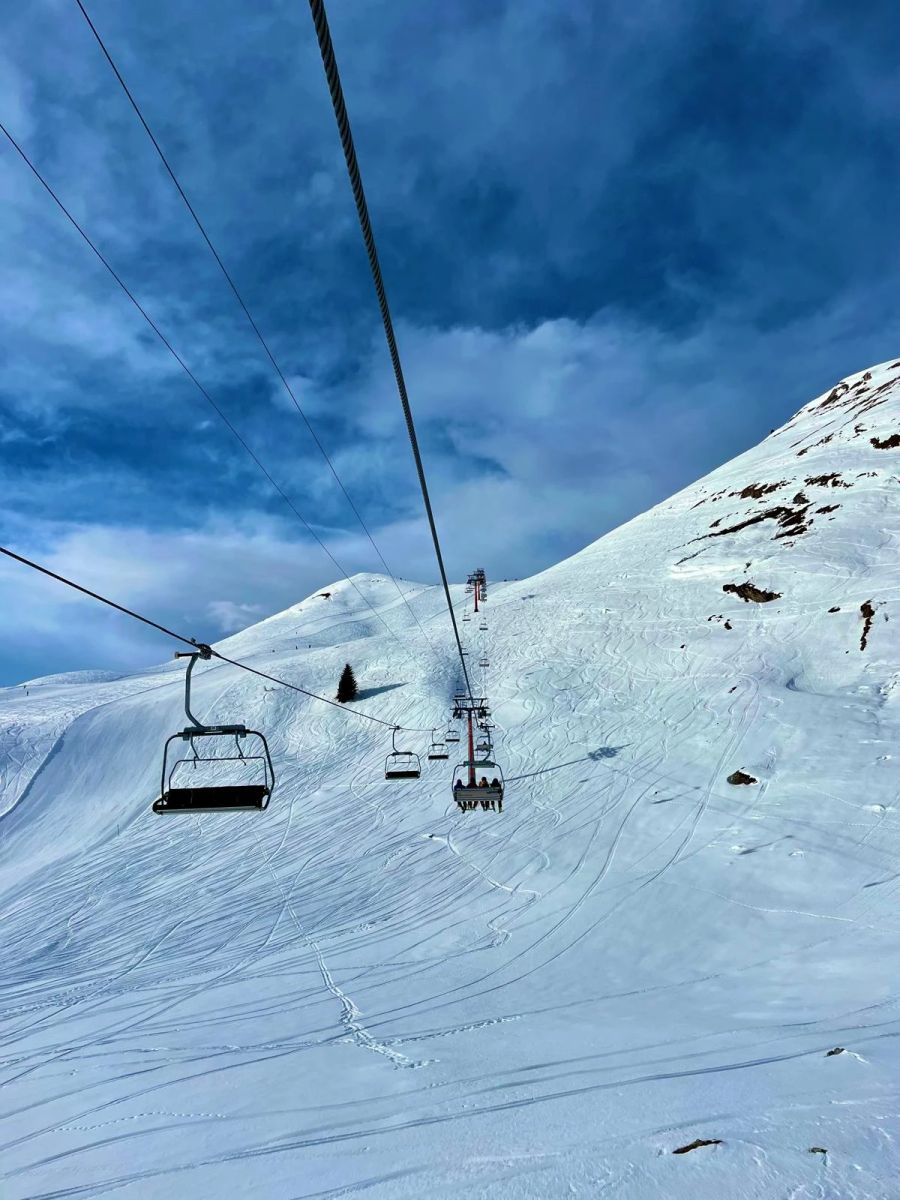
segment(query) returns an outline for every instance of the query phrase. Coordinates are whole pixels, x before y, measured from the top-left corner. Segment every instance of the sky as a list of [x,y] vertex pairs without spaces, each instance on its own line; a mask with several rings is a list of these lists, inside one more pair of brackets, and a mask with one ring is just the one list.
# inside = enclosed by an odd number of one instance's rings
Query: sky
[[[894,51],[900,31],[896,5],[757,0],[722,5],[701,0],[330,0],[329,18],[448,568],[455,580],[481,564],[490,578],[523,577],[550,566],[749,447],[844,375],[900,354],[900,186],[900,93]],[[292,503],[286,504],[2,137],[0,141],[0,528],[3,544],[200,640],[211,641],[294,603],[342,574],[384,569],[208,252],[74,0],[5,1],[0,59],[0,118]],[[436,568],[311,21],[304,0],[83,1],[392,572],[401,578],[437,582]],[[0,562],[0,685],[80,667],[129,671],[165,659],[175,645],[7,560]],[[340,570],[310,535],[297,513],[316,531]]]

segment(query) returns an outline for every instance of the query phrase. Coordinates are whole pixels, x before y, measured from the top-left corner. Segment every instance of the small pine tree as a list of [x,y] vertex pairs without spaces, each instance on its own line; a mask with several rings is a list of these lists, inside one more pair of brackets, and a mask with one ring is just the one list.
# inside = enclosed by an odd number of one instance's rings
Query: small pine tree
[[358,694],[358,686],[350,663],[346,664],[339,681],[336,698],[340,703],[344,703],[355,700]]

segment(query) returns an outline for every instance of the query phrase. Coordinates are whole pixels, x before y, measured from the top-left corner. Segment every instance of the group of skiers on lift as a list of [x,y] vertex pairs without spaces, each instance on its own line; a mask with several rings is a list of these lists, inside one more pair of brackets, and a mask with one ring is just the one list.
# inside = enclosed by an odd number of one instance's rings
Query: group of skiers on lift
[[[485,788],[489,787],[494,788],[499,788],[501,785],[499,779],[496,777],[489,783],[486,776],[483,776],[478,782],[477,786]],[[465,786],[460,778],[457,778],[454,784],[454,790],[462,788]]]

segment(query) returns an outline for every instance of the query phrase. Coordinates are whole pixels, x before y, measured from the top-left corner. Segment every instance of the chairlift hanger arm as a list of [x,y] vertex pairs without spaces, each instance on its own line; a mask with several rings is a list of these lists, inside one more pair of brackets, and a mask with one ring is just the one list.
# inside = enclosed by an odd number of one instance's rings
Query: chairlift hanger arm
[[202,657],[208,659],[212,653],[208,646],[204,648],[210,652],[205,655],[202,651],[194,652],[175,652],[175,658],[189,658],[185,679],[185,699],[184,704],[186,716],[192,727],[200,731],[205,731],[208,727],[198,720],[191,711],[190,704],[191,677],[194,666],[198,658]]

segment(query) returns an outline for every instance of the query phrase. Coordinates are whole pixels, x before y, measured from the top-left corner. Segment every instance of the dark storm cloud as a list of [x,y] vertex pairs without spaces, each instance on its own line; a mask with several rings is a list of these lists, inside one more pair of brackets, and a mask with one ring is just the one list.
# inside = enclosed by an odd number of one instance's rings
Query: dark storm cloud
[[[332,0],[329,15],[451,569],[458,576],[476,558],[500,575],[522,575],[552,563],[752,443],[840,375],[894,355],[900,102],[891,48],[900,29],[894,7],[796,3],[500,3]],[[0,155],[0,459],[4,537],[208,635],[291,602],[336,572],[5,144]],[[397,572],[432,577],[428,545],[308,12],[304,3],[94,3],[88,7],[352,494]],[[9,7],[0,59],[0,115],[283,488],[350,571],[379,565],[266,362],[72,0]],[[76,665],[123,665],[151,647],[71,607],[8,567],[0,572],[0,604],[17,641],[5,648],[0,679]],[[82,621],[88,634],[67,650],[58,631]]]

